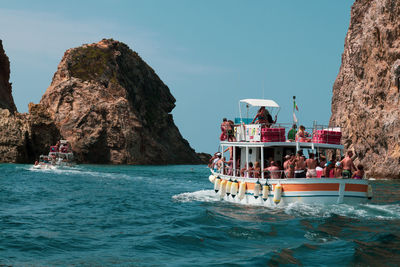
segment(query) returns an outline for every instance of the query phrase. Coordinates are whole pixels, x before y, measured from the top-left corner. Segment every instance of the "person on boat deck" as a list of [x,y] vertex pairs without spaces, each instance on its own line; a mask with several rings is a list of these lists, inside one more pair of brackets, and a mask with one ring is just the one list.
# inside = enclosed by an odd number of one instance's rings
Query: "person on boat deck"
[[245,161],[244,166],[241,170],[240,168],[240,175],[241,177],[245,177],[245,173],[247,169],[246,167],[246,163]]
[[228,120],[228,122],[227,137],[229,142],[236,142],[236,139],[234,133],[234,122],[232,120]]
[[356,168],[354,164],[352,159],[353,155],[353,153],[350,149],[347,153],[347,155],[341,162],[342,167],[343,169],[342,174],[343,178],[351,178],[352,176],[352,171],[355,170],[356,170]]
[[338,162],[340,161],[336,162],[334,172],[334,176],[335,178],[339,178],[342,177],[342,167],[340,162]]
[[306,178],[305,167],[306,169],[306,164],[304,160],[302,151],[298,151],[297,154],[295,162],[295,169],[294,178]]
[[245,173],[246,171],[248,177],[253,178],[254,178],[254,169],[253,164],[254,163],[250,162],[248,164],[248,169],[245,170]]
[[274,179],[278,179],[281,178],[281,172],[279,167],[278,166],[277,162],[273,161],[271,161],[270,164],[271,165],[263,170],[265,171],[269,171],[270,173],[270,178]]
[[319,160],[319,167],[324,168],[326,163],[327,163],[326,158],[324,155],[320,155]]
[[277,115],[275,115],[275,120],[272,119],[272,117],[269,112],[265,107],[261,107],[258,111],[256,115],[250,124],[257,123],[261,124],[265,124],[265,126],[269,128],[271,125],[276,123],[277,119]]
[[330,161],[326,163],[323,171],[322,177],[329,178],[334,178],[334,166],[332,162]]
[[363,179],[364,175],[364,169],[363,165],[359,164],[357,167],[357,172],[356,170],[352,176],[352,178],[357,179]]
[[214,170],[214,171],[218,171],[218,165],[217,165],[220,160],[221,160],[221,156],[222,156],[220,152],[217,152],[216,154],[216,158],[213,160],[212,167]]
[[232,159],[233,161],[233,146],[231,146],[227,148],[224,150],[224,153],[229,150],[229,159],[231,160]]
[[229,161],[225,161],[224,159],[224,164],[225,168],[224,169],[224,173],[228,175],[233,175],[233,160],[232,157]]
[[313,178],[317,177],[317,175],[316,168],[318,164],[316,160],[314,159],[314,155],[313,153],[309,153],[309,159],[308,159],[305,161],[307,168],[306,178]]
[[289,163],[290,155],[286,155],[284,158],[283,168],[284,172],[284,174],[287,178],[288,177],[289,167]]
[[261,169],[260,164],[257,160],[257,162],[255,162],[254,167],[254,178],[260,178],[261,176]]
[[310,135],[310,134],[305,131],[305,127],[302,125],[300,125],[299,128],[299,130],[296,135],[296,141],[301,142],[311,142]]
[[290,156],[290,160],[289,158],[288,163],[289,170],[288,171],[287,178],[294,178],[295,176],[295,167],[296,159],[295,154],[292,153]]
[[226,118],[223,118],[223,122],[222,122],[220,127],[221,129],[220,141],[225,141],[228,137],[227,132],[229,124]]
[[208,165],[209,168],[213,168],[214,162],[215,164],[214,159],[215,161],[218,157],[218,153],[219,154],[221,153],[217,152],[210,158]]
[[296,138],[297,129],[297,125],[295,124],[293,124],[291,129],[288,132],[288,141],[294,142]]

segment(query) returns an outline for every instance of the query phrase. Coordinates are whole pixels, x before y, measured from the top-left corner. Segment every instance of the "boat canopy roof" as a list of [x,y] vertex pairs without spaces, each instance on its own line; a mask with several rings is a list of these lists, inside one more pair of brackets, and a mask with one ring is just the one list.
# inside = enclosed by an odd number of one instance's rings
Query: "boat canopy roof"
[[279,106],[275,101],[266,99],[241,99],[240,102],[248,104],[252,106],[261,107],[268,107],[279,108]]

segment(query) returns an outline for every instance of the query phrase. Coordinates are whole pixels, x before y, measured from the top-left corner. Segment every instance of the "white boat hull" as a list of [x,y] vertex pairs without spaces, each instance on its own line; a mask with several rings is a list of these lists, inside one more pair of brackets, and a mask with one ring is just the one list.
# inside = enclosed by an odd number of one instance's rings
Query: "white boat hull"
[[[219,176],[222,180],[236,179],[239,183],[246,183],[246,192],[244,198],[240,200],[238,196],[233,197],[225,193],[222,197],[220,190],[215,193],[220,196],[223,200],[231,202],[252,205],[279,206],[283,206],[291,203],[298,202],[309,204],[322,204],[326,205],[343,203],[348,204],[357,204],[366,203],[372,196],[368,191],[369,184],[368,180],[345,179],[331,178],[312,178],[308,179],[304,178],[276,179],[263,179],[231,177],[214,173],[215,176]],[[256,198],[254,195],[254,186],[258,179],[262,187],[265,183],[269,184],[270,188],[268,192],[268,197],[261,194]],[[282,186],[280,201],[274,202],[274,190],[277,183]]]

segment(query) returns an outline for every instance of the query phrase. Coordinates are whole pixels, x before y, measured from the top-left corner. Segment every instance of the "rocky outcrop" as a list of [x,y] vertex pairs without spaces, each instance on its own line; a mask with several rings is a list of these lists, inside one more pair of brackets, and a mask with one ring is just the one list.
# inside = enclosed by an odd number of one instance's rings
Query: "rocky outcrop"
[[179,132],[174,123],[171,112],[175,105],[175,99],[171,94],[168,87],[161,81],[152,68],[147,65],[139,56],[123,43],[109,39],[104,39],[98,43],[90,44],[67,50],[55,73],[51,84],[41,99],[40,103],[49,113],[61,135],[71,143],[74,152],[79,162],[94,163],[135,164],[171,164],[200,163],[200,159]]
[[40,105],[30,104],[29,107],[29,114],[25,113],[21,114],[19,113],[11,114],[8,109],[0,109],[0,162],[26,163],[32,163],[42,154],[48,154],[49,146],[54,145],[56,141],[60,139],[60,134],[48,112]]
[[2,40],[0,40],[0,108],[4,109],[8,109],[11,113],[13,113],[17,110],[12,96],[12,90],[11,85],[9,81],[10,73],[10,66],[9,59],[5,53],[4,48],[3,50]]
[[351,11],[351,21],[345,41],[345,48],[342,57],[342,64],[337,78],[333,87],[332,110],[331,125],[338,125],[342,127],[344,145],[349,149],[353,149],[357,156],[357,162],[361,162],[367,169],[367,175],[374,177],[387,177],[400,178],[400,50],[400,2],[395,0],[356,0]]

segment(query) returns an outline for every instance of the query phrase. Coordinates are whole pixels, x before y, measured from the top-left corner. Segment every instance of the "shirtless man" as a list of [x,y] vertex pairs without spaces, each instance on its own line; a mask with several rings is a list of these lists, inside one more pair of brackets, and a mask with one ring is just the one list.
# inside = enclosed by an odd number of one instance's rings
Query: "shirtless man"
[[298,150],[297,155],[295,162],[295,169],[294,178],[306,178],[305,167],[306,169],[306,164],[305,162],[301,151],[299,151]]
[[307,171],[306,178],[313,178],[317,177],[317,175],[316,168],[318,164],[316,160],[314,159],[314,155],[313,153],[309,153],[309,160],[308,158],[305,162],[307,167]]
[[352,151],[348,151],[347,154],[347,155],[341,162],[341,163],[343,169],[342,174],[343,178],[351,178],[352,176],[352,170],[356,170],[356,168],[354,164],[352,159],[353,153]]
[[265,168],[264,171],[269,171],[271,175],[270,177],[273,179],[277,179],[281,178],[281,173],[279,168],[276,162],[275,161],[271,161],[270,166],[270,167]]
[[292,154],[291,153],[290,158],[288,161],[288,169],[287,178],[294,178],[295,174],[295,168],[296,158],[294,154]]

